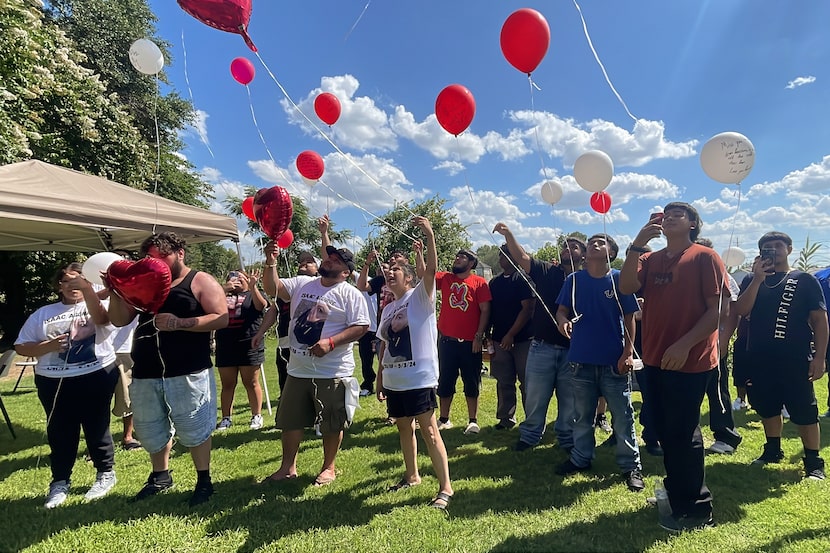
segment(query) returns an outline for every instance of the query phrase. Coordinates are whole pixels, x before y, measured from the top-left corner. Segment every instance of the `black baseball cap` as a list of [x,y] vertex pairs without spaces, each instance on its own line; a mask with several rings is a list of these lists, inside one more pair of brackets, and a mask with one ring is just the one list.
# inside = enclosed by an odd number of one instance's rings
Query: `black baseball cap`
[[346,248],[336,248],[330,245],[326,249],[327,254],[330,255],[334,254],[338,256],[348,267],[350,272],[354,272],[356,270],[356,266],[354,260],[354,256],[352,252]]
[[477,267],[478,262],[478,258],[476,254],[470,250],[466,249],[462,249],[458,251],[457,255],[463,255],[469,259],[473,264],[471,268],[474,269]]

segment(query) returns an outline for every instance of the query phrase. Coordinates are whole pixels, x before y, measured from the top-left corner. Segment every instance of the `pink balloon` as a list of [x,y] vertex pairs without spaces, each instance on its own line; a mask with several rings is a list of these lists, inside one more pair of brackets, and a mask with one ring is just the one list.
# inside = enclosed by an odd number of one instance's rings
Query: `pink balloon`
[[247,86],[254,78],[256,71],[252,63],[247,59],[243,57],[238,57],[231,61],[230,70],[233,77],[239,83]]

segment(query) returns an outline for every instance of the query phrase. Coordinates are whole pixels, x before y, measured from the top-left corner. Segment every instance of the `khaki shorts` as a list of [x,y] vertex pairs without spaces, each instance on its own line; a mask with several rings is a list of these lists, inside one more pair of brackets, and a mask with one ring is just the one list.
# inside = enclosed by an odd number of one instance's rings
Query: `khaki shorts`
[[299,430],[311,427],[319,422],[321,433],[337,433],[348,427],[345,399],[346,387],[343,379],[320,379],[298,378],[288,375],[280,400],[276,420],[276,427],[282,430]]
[[115,399],[112,411],[113,416],[121,418],[128,416],[132,414],[132,409],[129,391],[129,386],[132,381],[132,371],[133,363],[130,353],[116,353],[116,364],[120,373],[120,377],[118,382],[115,387],[114,397]]

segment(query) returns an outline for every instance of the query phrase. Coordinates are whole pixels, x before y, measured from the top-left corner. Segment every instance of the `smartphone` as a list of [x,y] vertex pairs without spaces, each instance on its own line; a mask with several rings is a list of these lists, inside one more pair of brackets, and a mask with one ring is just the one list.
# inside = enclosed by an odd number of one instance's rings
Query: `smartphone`
[[232,279],[233,278],[239,278],[240,274],[238,271],[230,271],[228,274],[228,280]]
[[775,249],[771,248],[764,248],[760,250],[760,257],[763,262],[767,260],[774,265],[775,261]]
[[649,222],[653,224],[662,224],[664,216],[665,215],[661,212],[656,212],[649,215]]

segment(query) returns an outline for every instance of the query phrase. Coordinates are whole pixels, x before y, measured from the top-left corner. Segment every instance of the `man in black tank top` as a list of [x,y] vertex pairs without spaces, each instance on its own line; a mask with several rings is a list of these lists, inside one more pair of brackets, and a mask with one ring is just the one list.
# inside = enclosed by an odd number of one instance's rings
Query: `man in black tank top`
[[134,364],[131,391],[135,432],[141,437],[142,447],[150,453],[152,471],[145,485],[136,496],[136,500],[146,498],[173,487],[169,466],[169,458],[174,432],[182,444],[189,448],[197,473],[196,489],[190,500],[191,507],[207,501],[213,493],[210,470],[211,434],[215,426],[216,408],[216,388],[210,352],[210,332],[228,325],[228,312],[223,289],[211,275],[191,269],[184,264],[185,241],[171,232],[151,236],[142,243],[140,251],[142,255],[163,260],[170,269],[172,280],[168,296],[156,315],[138,311],[115,294],[111,296],[109,311],[112,322],[117,326],[126,326],[138,315],[139,323],[134,334],[132,356]]

